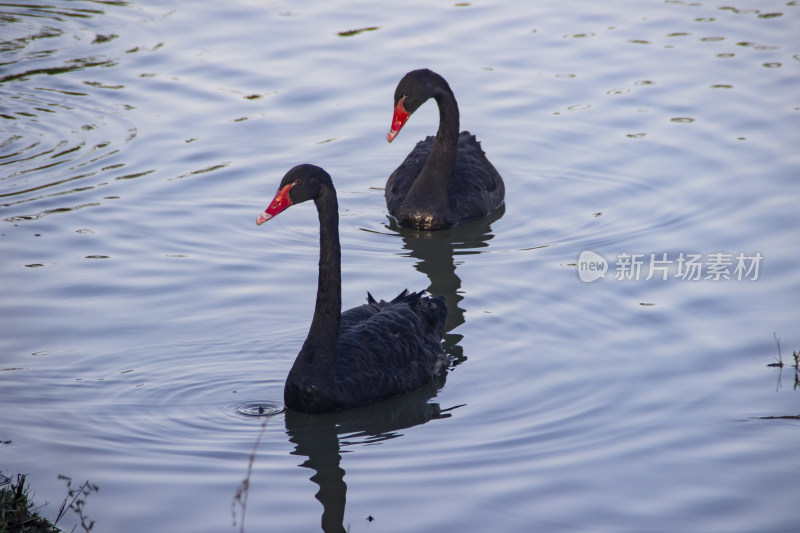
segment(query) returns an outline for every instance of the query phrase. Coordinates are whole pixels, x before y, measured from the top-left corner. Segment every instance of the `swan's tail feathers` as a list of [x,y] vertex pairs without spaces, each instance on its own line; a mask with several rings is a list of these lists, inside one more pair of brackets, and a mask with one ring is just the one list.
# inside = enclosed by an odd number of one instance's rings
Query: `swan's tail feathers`
[[[403,302],[407,302],[414,299],[418,298],[423,291],[419,293],[413,293],[409,294],[408,290],[404,289],[401,293],[388,303],[393,304]],[[367,296],[367,303],[371,305],[376,304],[383,303],[383,304],[387,303],[384,299],[379,302],[368,291]]]
[[447,314],[446,298],[443,296],[426,296],[426,290],[410,293],[406,290],[393,300],[391,303],[402,303],[407,305],[411,308],[418,310],[419,316],[425,317],[428,324],[431,329],[436,332],[437,337],[441,339]]
[[419,297],[417,293],[409,293],[407,289],[404,289],[401,293],[389,302],[382,299],[379,301],[372,296],[370,292],[367,293],[367,305],[390,304],[394,304],[403,302],[407,302],[414,299],[414,298]]
[[420,295],[417,293],[409,293],[408,289],[405,289],[389,303],[393,304],[403,302],[408,302],[416,298]]
[[[429,325],[435,330],[442,329],[446,318],[447,313],[446,300],[444,296],[426,296],[426,291],[410,292],[406,289],[389,302],[383,300],[377,301],[368,291],[367,300],[367,306],[371,308],[376,312],[397,305],[404,305],[416,310],[420,316],[424,316]],[[437,335],[442,336],[441,331]]]

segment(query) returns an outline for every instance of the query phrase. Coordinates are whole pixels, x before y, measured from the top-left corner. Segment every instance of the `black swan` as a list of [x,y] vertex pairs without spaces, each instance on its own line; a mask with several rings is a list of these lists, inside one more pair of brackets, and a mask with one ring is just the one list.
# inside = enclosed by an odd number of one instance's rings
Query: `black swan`
[[391,143],[411,115],[428,99],[434,98],[438,105],[440,117],[439,128],[435,137],[429,136],[418,144],[388,179],[385,191],[385,196],[388,210],[401,226],[425,230],[444,229],[487,214],[503,203],[505,190],[502,178],[487,158],[475,136],[466,131],[459,133],[459,111],[453,92],[443,77],[427,68],[409,72],[400,81],[395,91],[393,121],[386,139]]
[[341,313],[341,254],[338,230],[338,201],[330,175],[320,167],[304,163],[291,169],[283,178],[276,194],[266,211],[257,218],[258,226],[294,204],[313,199],[318,212],[320,225],[320,252],[318,286],[314,314],[308,335],[288,375],[284,390],[284,404],[294,410],[312,413],[328,412],[365,404],[401,394],[422,386],[444,371],[449,361],[441,345],[447,311],[443,297],[427,297],[405,290],[391,301],[376,301],[369,293],[366,304]]

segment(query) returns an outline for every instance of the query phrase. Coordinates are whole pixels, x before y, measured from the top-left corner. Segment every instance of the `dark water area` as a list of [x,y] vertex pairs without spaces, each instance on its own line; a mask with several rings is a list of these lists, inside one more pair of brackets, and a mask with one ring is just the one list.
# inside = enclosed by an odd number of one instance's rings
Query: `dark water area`
[[[800,394],[792,351],[800,351],[800,217],[800,5],[796,2],[537,2],[285,3],[60,0],[49,4],[17,3],[0,8],[0,472],[28,474],[43,515],[54,518],[67,490],[59,474],[98,485],[84,507],[98,531],[668,531],[787,532],[798,530]],[[362,304],[368,292],[387,300],[405,288],[446,296],[449,313],[444,345],[454,364],[443,381],[387,402],[331,415],[309,416],[282,409],[283,381],[308,331],[316,292],[319,223],[311,205],[297,206],[259,228],[255,224],[286,170],[305,161],[328,169],[339,195],[344,308]],[[389,175],[419,140],[435,132],[438,114],[432,101],[418,110],[391,145],[386,142],[396,84],[405,72],[423,66],[441,73],[453,88],[461,110],[461,126],[475,134],[507,185],[505,208],[487,218],[435,233],[398,229],[387,217],[383,188]],[[69,531],[78,518],[70,515],[61,526]]]

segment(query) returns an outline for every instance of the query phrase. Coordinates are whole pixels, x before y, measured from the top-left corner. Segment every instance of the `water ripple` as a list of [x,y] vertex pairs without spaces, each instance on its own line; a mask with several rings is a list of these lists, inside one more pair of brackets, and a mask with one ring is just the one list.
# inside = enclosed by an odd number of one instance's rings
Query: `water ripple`
[[116,83],[85,79],[84,70],[99,72],[110,73],[125,54],[117,33],[121,20],[114,18],[125,5],[74,2],[69,6],[27,5],[5,5],[0,16],[0,51],[3,55],[3,74],[0,78],[0,94],[4,103],[0,110],[3,121],[3,139],[0,143],[0,197],[3,207],[58,195],[77,193],[92,189],[101,184],[96,177],[123,165],[110,160],[122,150],[123,145],[137,137],[137,128],[126,116],[126,107],[98,93],[121,87]]
[[279,402],[273,401],[259,401],[250,400],[246,401],[239,401],[228,404],[223,409],[226,413],[230,413],[236,416],[249,418],[256,417],[269,417],[283,413],[286,409],[284,405]]

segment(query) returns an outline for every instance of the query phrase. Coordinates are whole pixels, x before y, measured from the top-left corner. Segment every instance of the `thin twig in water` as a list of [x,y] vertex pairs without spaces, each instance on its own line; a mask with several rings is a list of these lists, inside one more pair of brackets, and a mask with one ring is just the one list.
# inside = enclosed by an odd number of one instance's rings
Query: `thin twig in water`
[[780,369],[777,383],[776,388],[776,393],[780,389],[782,385],[781,380],[782,376],[782,372],[784,364],[782,360],[782,357],[780,345],[780,340],[777,336],[775,332],[772,333],[776,342],[779,356],[779,358],[777,362],[769,364],[768,366],[775,367],[779,367]]
[[793,356],[795,363],[793,366],[795,371],[794,390],[800,389],[800,351],[793,351]]
[[249,458],[247,471],[245,477],[242,481],[234,496],[232,503],[233,526],[236,527],[237,515],[237,504],[241,508],[240,533],[244,533],[245,516],[251,476],[256,454],[268,422],[271,417],[267,417],[262,424],[259,434]]
[[777,336],[775,332],[774,331],[773,335],[776,342],[779,356],[779,359],[777,365],[781,367],[782,368],[784,364],[782,360],[782,355],[781,351],[780,340]]
[[68,491],[68,495],[61,504],[56,518],[53,523],[54,530],[59,521],[63,518],[68,509],[73,511],[79,516],[81,528],[87,533],[91,531],[95,523],[94,519],[90,521],[83,511],[86,501],[91,493],[99,491],[99,487],[91,483],[87,480],[76,489],[71,488],[72,478],[60,474],[58,478],[66,481]]

